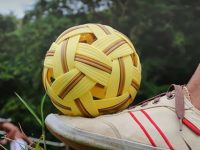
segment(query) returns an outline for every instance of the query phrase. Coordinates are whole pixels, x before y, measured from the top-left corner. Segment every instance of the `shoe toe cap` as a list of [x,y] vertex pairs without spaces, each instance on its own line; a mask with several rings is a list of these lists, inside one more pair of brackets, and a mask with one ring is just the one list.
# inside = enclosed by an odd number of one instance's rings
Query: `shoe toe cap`
[[111,137],[116,137],[116,134],[111,127],[103,122],[102,120],[94,118],[75,117],[68,116],[55,114],[50,114],[46,117],[45,122],[45,123],[47,127],[50,131],[52,131],[57,134],[62,135],[62,136],[72,138],[73,135],[82,133],[88,134],[92,133],[91,134],[105,135]]

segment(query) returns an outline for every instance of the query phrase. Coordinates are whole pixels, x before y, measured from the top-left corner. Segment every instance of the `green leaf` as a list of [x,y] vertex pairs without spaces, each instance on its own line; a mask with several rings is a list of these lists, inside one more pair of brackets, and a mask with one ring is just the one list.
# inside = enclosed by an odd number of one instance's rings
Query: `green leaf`
[[42,126],[42,122],[33,110],[28,104],[25,100],[23,100],[15,91],[15,94],[24,105],[29,111],[33,116],[39,124],[40,125]]
[[35,149],[36,150],[40,150],[40,145],[39,147],[40,141],[40,139],[39,139],[36,144]]
[[44,105],[46,98],[46,92],[41,101],[40,108],[41,114],[42,128],[42,136],[44,143],[44,149],[46,150],[46,141],[45,128],[44,114]]
[[44,126],[44,111],[43,113],[44,107],[44,103],[46,99],[46,92],[42,99],[40,106],[40,110],[41,116],[42,125]]

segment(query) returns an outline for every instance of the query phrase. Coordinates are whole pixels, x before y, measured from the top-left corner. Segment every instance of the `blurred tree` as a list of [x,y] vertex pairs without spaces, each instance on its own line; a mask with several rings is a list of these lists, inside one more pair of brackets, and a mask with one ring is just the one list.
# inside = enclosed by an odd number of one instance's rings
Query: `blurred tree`
[[[11,84],[10,83],[11,82],[14,82],[15,77],[16,73],[17,75],[18,69],[15,65],[14,67],[14,61],[15,57],[14,56],[18,53],[19,45],[16,44],[19,43],[19,37],[17,33],[15,31],[17,27],[17,20],[13,15],[5,16],[0,15],[0,41],[1,45],[0,50],[1,55],[0,56],[0,80],[1,96],[4,97],[4,96],[8,97],[10,95],[7,95],[6,91],[10,91],[11,88],[13,91],[13,87],[15,87],[15,84]],[[9,85],[11,86],[6,86]],[[1,100],[0,103],[2,102]]]
[[[89,22],[107,24],[126,34],[134,44],[140,56],[142,64],[142,84],[139,93],[139,97],[136,102],[138,102],[146,98],[166,90],[168,85],[172,83],[182,84],[187,82],[192,73],[199,62],[200,51],[200,47],[199,43],[200,39],[200,1],[192,0],[188,1],[184,0],[179,0],[175,1],[171,0],[147,0],[149,1],[141,0],[38,0],[32,10],[27,11],[22,21],[11,15],[6,16],[0,15],[0,41],[1,45],[0,50],[0,88],[1,92],[0,101],[1,108],[0,115],[8,116],[12,116],[14,120],[22,122],[22,125],[27,131],[29,126],[33,122],[32,118],[26,117],[25,110],[16,99],[13,93],[15,91],[30,102],[31,106],[38,110],[40,99],[44,92],[41,80],[41,75],[43,60],[46,52],[58,35],[66,29],[72,26]],[[48,109],[44,112],[48,113],[52,111],[52,103],[47,103]],[[37,126],[33,125],[32,130],[27,132],[33,132],[39,133]]]
[[199,62],[199,58],[200,54],[198,42],[200,37],[199,34],[199,26],[200,22],[199,17],[200,5],[196,5],[200,2],[194,1],[190,2],[184,1],[168,1],[160,0],[162,1],[151,0],[147,1],[135,0],[119,0],[115,1],[113,0],[110,9],[110,17],[109,24],[126,34],[135,44],[136,48],[140,54],[143,68],[143,82],[140,92],[142,97],[148,97],[164,90],[171,83],[175,82],[178,84],[182,84],[187,82],[193,71]]

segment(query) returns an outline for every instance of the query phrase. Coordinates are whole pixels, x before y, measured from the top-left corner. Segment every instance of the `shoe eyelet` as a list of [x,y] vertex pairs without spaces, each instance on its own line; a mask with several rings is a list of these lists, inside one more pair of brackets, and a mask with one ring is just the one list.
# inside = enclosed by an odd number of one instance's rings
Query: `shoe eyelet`
[[168,100],[172,100],[175,96],[175,94],[170,94],[172,95],[168,96],[167,97]]
[[157,104],[160,100],[161,99],[156,99],[151,103],[153,104]]

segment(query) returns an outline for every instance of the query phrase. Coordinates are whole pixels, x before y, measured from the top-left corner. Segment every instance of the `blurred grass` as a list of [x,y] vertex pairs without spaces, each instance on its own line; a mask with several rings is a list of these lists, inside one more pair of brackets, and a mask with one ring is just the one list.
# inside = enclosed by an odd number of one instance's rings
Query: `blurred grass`
[[40,150],[40,140],[42,139],[44,142],[44,150],[47,150],[46,143],[45,125],[44,116],[44,105],[46,97],[46,94],[42,97],[40,107],[40,119],[39,116],[35,113],[35,109],[34,111],[27,102],[20,96],[16,93],[15,94],[26,108],[34,118],[40,126],[41,128],[41,138],[37,140],[39,141],[36,142],[36,146],[35,148],[36,150]]

